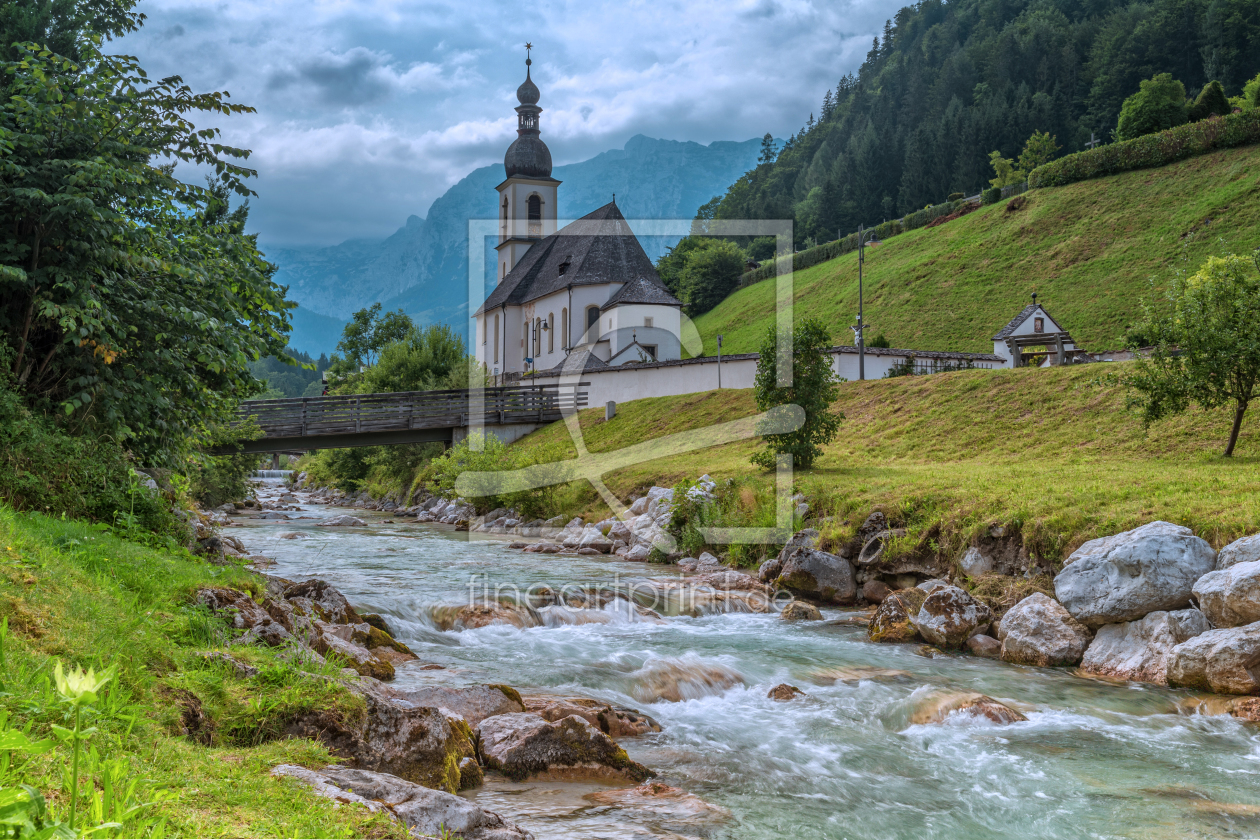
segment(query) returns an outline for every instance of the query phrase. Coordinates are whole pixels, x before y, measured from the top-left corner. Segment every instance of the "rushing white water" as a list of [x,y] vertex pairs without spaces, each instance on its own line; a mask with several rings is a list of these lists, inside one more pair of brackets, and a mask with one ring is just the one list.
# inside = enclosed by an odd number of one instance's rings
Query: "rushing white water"
[[[601,786],[493,781],[467,795],[546,838],[720,837],[753,840],[776,838],[1200,838],[1260,836],[1260,729],[1226,717],[1186,717],[1174,710],[1183,694],[1150,686],[1103,684],[1059,670],[1024,668],[962,655],[924,658],[914,646],[869,644],[862,629],[814,622],[785,623],[774,615],[734,613],[645,619],[618,599],[601,609],[544,608],[542,626],[441,630],[435,616],[489,587],[612,587],[624,592],[630,582],[670,570],[602,558],[532,555],[417,523],[379,524],[389,515],[351,511],[370,522],[369,528],[315,528],[313,519],[284,522],[245,520],[246,528],[232,530],[252,550],[277,560],[269,573],[292,579],[320,576],[338,587],[361,612],[378,612],[421,659],[398,669],[397,685],[507,683],[525,693],[589,696],[637,708],[661,722],[663,732],[622,741],[630,756],[657,771],[661,780],[729,811],[727,819],[666,806],[624,807],[591,797]],[[908,725],[916,700],[934,688],[978,690],[1025,712],[1029,720],[1004,726],[962,718],[935,725]],[[769,688],[787,681],[808,695],[787,703],[767,699]],[[866,666],[901,672],[855,681],[833,669]],[[300,515],[321,518],[342,510],[312,507]],[[445,670],[420,670],[428,662]]]
[[253,471],[252,476],[257,479],[265,479],[270,480],[287,478],[294,471],[287,469],[262,469]]

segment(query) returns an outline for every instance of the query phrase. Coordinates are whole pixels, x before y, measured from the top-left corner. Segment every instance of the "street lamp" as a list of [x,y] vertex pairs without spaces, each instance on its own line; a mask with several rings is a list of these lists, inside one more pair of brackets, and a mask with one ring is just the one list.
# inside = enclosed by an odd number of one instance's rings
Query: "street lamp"
[[864,245],[868,243],[873,244],[880,244],[874,230],[866,231],[860,224],[858,233],[859,291],[859,312],[856,319],[857,323],[851,328],[854,332],[859,352],[859,380],[865,380],[864,363],[865,347],[864,330],[868,325],[864,321],[863,296],[863,281]]

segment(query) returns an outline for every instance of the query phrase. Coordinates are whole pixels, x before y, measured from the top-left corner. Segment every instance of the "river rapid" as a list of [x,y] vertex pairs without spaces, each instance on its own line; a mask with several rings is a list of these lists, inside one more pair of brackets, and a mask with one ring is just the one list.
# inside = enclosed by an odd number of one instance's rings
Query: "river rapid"
[[[397,668],[397,687],[506,683],[529,695],[585,696],[635,708],[657,719],[663,732],[620,741],[631,757],[655,770],[662,781],[720,807],[711,812],[670,805],[637,808],[591,797],[605,787],[551,782],[515,784],[496,779],[465,795],[548,840],[702,837],[753,840],[776,838],[1260,838],[1260,728],[1227,717],[1179,716],[1175,705],[1186,694],[1138,684],[1116,685],[1080,678],[1061,670],[1025,668],[964,655],[922,656],[915,646],[868,643],[864,629],[820,622],[784,622],[775,614],[668,615],[659,625],[615,606],[586,624],[558,615],[540,627],[442,631],[435,616],[489,587],[627,586],[640,579],[681,574],[677,569],[596,557],[530,555],[447,529],[363,511],[302,504],[307,519],[279,522],[242,518],[230,532],[255,553],[276,559],[267,573],[291,579],[322,578],[339,588],[360,612],[378,612],[420,658]],[[1029,720],[1004,726],[958,715],[942,724],[910,725],[910,713],[926,695],[941,688],[986,693],[1023,712]],[[659,700],[659,674],[681,671],[698,676],[683,683],[682,701]],[[348,512],[369,522],[367,528],[316,528],[317,518]],[[799,687],[807,697],[776,703],[766,692],[781,682]],[[703,684],[707,672],[736,673],[744,683],[727,689]],[[853,671],[873,666],[890,672],[853,680]],[[841,610],[823,610],[828,621],[845,617]]]

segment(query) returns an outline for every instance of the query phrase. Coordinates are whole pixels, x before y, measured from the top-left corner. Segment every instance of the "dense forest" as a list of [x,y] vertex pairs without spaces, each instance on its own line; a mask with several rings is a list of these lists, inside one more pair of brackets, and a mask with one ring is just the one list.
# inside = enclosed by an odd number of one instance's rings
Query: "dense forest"
[[900,10],[875,41],[862,67],[824,95],[820,111],[775,154],[768,154],[703,213],[719,219],[795,219],[797,246],[834,239],[837,235],[941,201],[954,192],[976,193],[992,179],[991,151],[1014,159],[1035,130],[1053,134],[1063,154],[1082,150],[1093,134],[1103,142],[1113,141],[1122,102],[1155,74],[1171,73],[1193,98],[1212,80],[1219,80],[1229,97],[1240,96],[1244,84],[1260,70],[1260,4],[1252,0],[956,0],[925,0]]

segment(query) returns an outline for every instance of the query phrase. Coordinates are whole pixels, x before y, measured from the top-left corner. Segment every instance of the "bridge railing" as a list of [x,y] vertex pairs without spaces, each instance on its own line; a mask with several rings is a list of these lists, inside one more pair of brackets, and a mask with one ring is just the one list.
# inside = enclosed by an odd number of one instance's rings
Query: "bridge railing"
[[479,392],[466,389],[297,398],[249,401],[242,404],[236,414],[241,421],[252,415],[267,437],[299,437],[469,426],[477,403],[481,402],[482,423],[488,425],[554,421],[563,414],[586,406],[586,392],[580,388],[590,384],[583,382],[576,385],[552,385],[489,387]]

